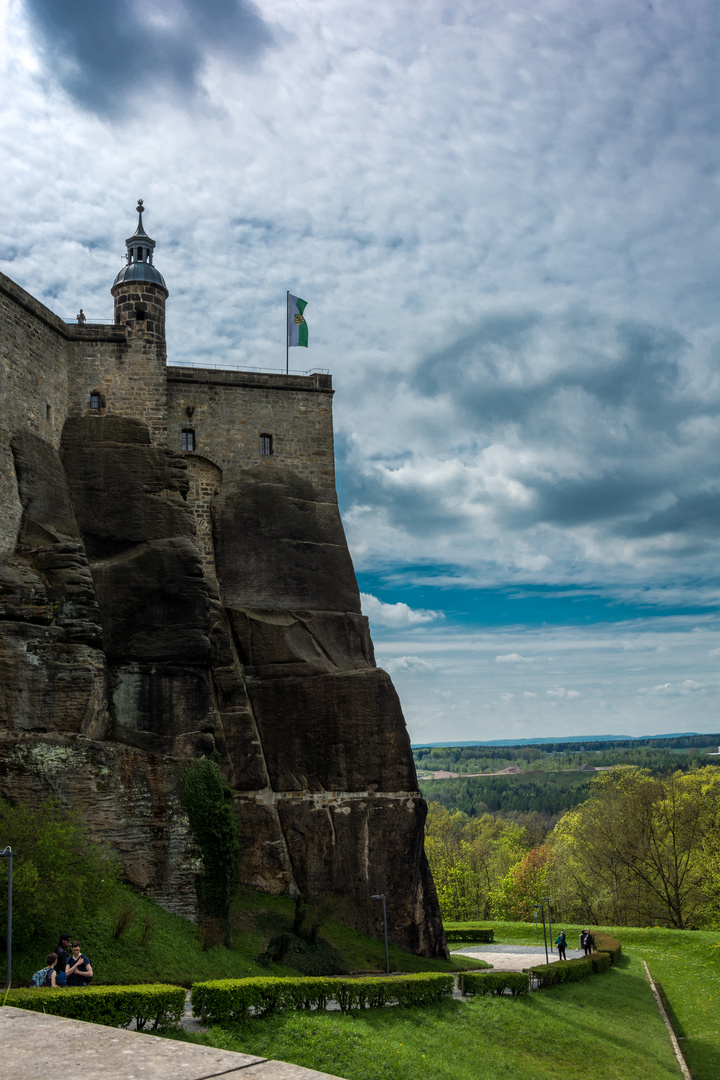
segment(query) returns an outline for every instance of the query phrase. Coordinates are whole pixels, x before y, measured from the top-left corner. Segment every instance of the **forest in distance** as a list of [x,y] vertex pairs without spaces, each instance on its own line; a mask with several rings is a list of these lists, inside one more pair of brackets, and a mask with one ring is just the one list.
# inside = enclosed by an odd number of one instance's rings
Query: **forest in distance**
[[[515,819],[532,814],[536,825],[541,819],[547,831],[552,828],[562,813],[584,802],[589,796],[589,780],[599,768],[605,770],[618,765],[631,765],[647,769],[656,776],[720,762],[720,756],[708,756],[718,751],[720,733],[619,742],[565,743],[519,746],[415,747],[413,751],[421,791],[428,802],[436,801],[450,811],[460,811],[472,817],[490,813]],[[439,772],[456,773],[458,777],[432,777]],[[497,775],[510,767],[520,771]]]
[[[719,736],[661,740],[669,745],[636,745],[586,748],[582,746],[482,747],[417,748],[414,752],[419,775],[442,771],[460,773],[457,778],[420,779],[420,787],[429,804],[425,844],[444,919],[533,919],[533,904],[550,895],[556,916],[595,925],[661,926],[711,928],[720,926],[720,773]],[[497,772],[510,766],[520,771],[498,776],[468,777],[467,771]]]

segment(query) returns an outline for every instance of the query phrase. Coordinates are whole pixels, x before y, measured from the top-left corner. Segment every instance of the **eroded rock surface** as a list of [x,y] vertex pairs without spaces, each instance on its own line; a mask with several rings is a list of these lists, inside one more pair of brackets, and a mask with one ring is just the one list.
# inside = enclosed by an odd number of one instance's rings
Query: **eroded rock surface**
[[[212,751],[235,793],[242,840],[242,879],[266,891],[337,897],[348,923],[381,935],[381,906],[371,895],[385,894],[392,941],[427,955],[443,955],[446,949],[435,892],[423,850],[424,803],[420,795],[401,706],[389,676],[377,667],[336,502],[322,489],[280,464],[229,470],[203,511],[189,502],[186,460],[151,442],[147,426],[113,415],[87,415],[66,421],[60,451],[21,430],[12,442],[22,517],[15,553],[0,570],[0,793],[14,800],[33,801],[52,793],[84,814],[95,837],[111,843],[121,856],[127,878],[176,911],[191,912],[197,856],[177,794],[178,764]],[[213,562],[206,551],[211,531]]]

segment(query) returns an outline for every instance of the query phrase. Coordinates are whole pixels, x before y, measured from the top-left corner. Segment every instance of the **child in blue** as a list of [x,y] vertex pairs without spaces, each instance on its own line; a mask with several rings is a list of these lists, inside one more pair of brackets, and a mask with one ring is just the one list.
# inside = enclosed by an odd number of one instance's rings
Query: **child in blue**
[[89,959],[80,952],[80,941],[74,941],[71,946],[72,952],[66,967],[66,985],[69,987],[83,987],[89,985],[93,976],[93,971]]

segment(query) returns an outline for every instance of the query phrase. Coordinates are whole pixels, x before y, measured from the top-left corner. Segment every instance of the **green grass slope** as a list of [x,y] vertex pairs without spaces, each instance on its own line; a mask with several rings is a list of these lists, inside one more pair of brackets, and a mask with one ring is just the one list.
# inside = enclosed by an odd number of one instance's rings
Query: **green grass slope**
[[[152,901],[134,894],[128,887],[119,889],[114,906],[100,912],[91,925],[58,926],[58,932],[67,930],[79,939],[93,966],[96,984],[138,984],[160,982],[190,986],[194,982],[217,978],[240,978],[252,975],[298,975],[298,968],[280,964],[262,967],[255,960],[273,936],[292,928],[294,903],[289,897],[275,897],[241,888],[235,900],[232,913],[232,949],[219,944],[203,951],[200,930],[187,920],[169,913]],[[329,921],[320,929],[320,935],[331,945],[342,968],[351,971],[385,970],[384,943],[334,921]],[[450,962],[422,959],[391,946],[390,951],[391,971],[447,971],[479,966],[476,960],[458,958]],[[45,956],[57,943],[57,937],[39,943],[36,952],[13,952],[13,985],[25,986],[33,972],[44,965]],[[114,936],[122,909],[133,909],[128,927],[118,937]]]
[[677,1080],[681,1075],[639,961],[632,958],[607,974],[521,998],[501,997],[448,1002],[427,1008],[370,1010],[360,1013],[289,1013],[228,1028],[213,1028],[206,1036],[194,1036],[192,1041],[287,1061],[352,1080],[512,1080],[660,1080]]

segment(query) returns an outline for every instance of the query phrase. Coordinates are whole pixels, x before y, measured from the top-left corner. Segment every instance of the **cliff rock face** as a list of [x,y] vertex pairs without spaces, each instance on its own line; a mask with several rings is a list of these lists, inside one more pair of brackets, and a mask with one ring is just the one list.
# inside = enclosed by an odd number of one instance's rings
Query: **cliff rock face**
[[[180,913],[192,914],[197,855],[177,793],[177,764],[213,752],[234,792],[242,838],[242,879],[257,888],[344,900],[346,921],[380,935],[381,907],[371,895],[386,894],[391,940],[426,955],[444,955],[445,945],[435,892],[423,851],[424,802],[420,796],[401,707],[389,677],[377,667],[336,502],[325,489],[281,464],[229,469],[209,501],[209,524],[188,499],[187,459],[153,443],[145,423],[110,414],[71,416],[64,424],[60,449],[20,428],[11,443],[22,516],[15,552],[0,567],[0,793],[14,801],[32,801],[54,794],[83,813],[95,837],[110,842],[121,856],[128,879]],[[212,530],[212,565],[198,548],[198,535]]]

